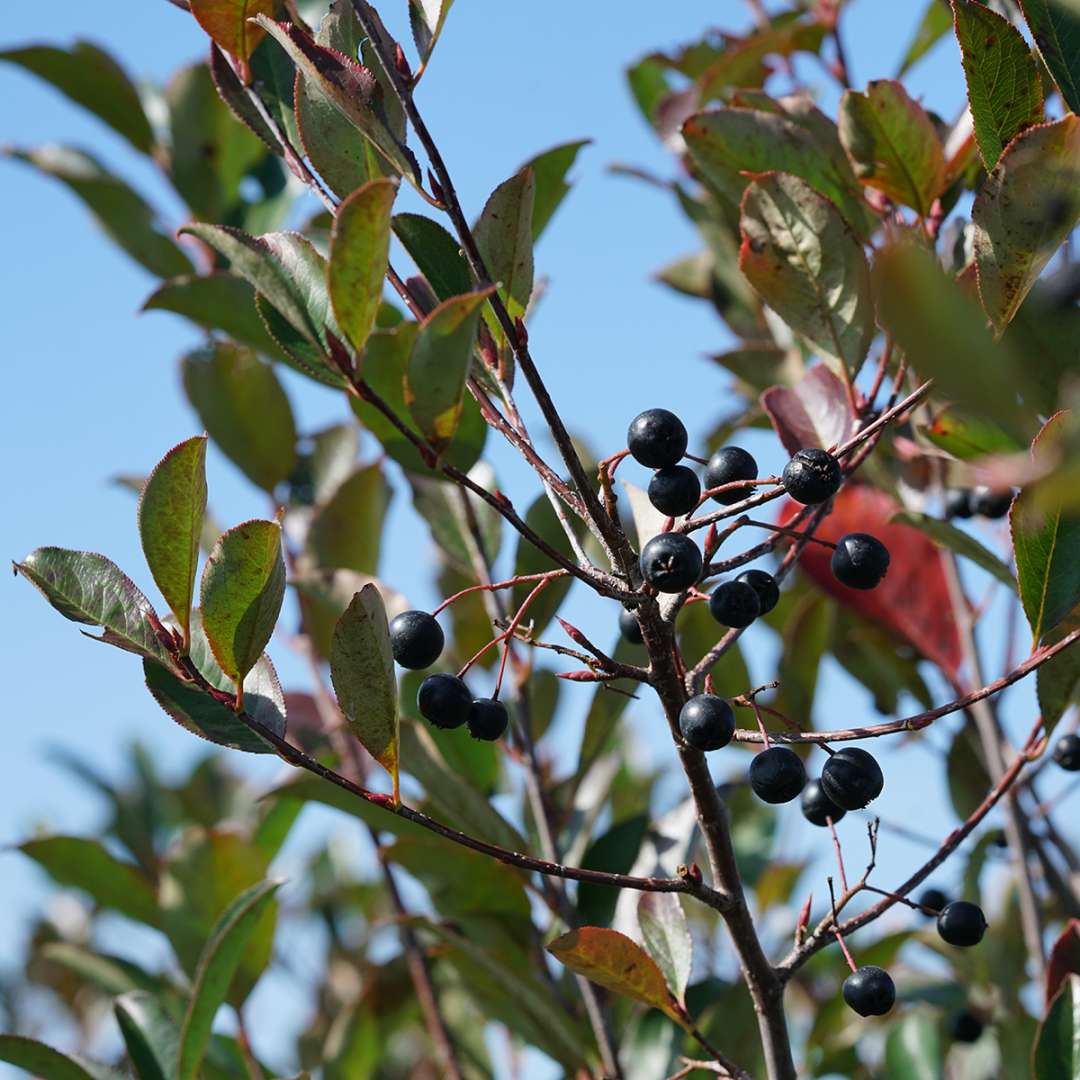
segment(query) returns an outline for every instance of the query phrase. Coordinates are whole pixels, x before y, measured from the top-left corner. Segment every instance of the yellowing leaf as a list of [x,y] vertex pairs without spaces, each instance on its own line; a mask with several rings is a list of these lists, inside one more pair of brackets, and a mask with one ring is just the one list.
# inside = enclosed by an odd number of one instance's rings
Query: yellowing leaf
[[264,35],[265,31],[250,21],[258,14],[272,16],[274,5],[273,0],[190,0],[191,12],[204,31],[223,49],[245,62]]

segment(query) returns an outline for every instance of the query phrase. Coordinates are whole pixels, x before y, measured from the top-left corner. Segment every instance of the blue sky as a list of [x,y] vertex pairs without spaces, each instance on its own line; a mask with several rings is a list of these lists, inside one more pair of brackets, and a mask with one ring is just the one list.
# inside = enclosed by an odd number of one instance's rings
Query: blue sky
[[[458,0],[421,89],[420,105],[439,140],[467,210],[476,213],[491,189],[537,151],[579,137],[594,139],[575,169],[577,184],[540,245],[537,268],[552,281],[531,330],[532,349],[569,424],[605,454],[623,445],[627,421],[642,408],[660,404],[680,413],[699,442],[726,406],[723,375],[702,358],[728,343],[724,329],[703,305],[686,301],[649,281],[653,270],[698,246],[687,224],[660,191],[607,173],[611,162],[632,162],[669,176],[672,166],[632,107],[621,70],[642,53],[691,39],[712,23],[736,29],[746,24],[745,7],[732,1],[667,4],[500,3]],[[136,540],[134,499],[108,484],[110,474],[146,472],[169,446],[200,430],[180,391],[176,360],[198,337],[172,315],[136,313],[154,282],[105,239],[68,191],[21,166],[0,160],[0,192],[6,209],[2,277],[5,390],[0,438],[10,471],[0,532],[4,557],[19,557],[43,542],[105,552],[153,595]],[[115,773],[124,745],[136,737],[148,743],[168,774],[204,749],[170,723],[145,694],[133,657],[88,643],[22,583],[7,577],[0,593],[0,676],[5,687],[4,752],[0,760],[0,844],[12,843],[44,823],[58,831],[93,833],[102,807],[48,760],[45,749],[57,745]],[[58,0],[48,5],[14,4],[6,13],[0,43],[64,42],[84,35],[108,47],[136,77],[161,82],[176,67],[204,55],[205,39],[188,17],[162,0],[114,0],[106,6]],[[45,85],[0,65],[0,99],[10,103],[0,124],[0,143],[68,142],[87,147],[132,181],[178,226],[183,214],[146,160]],[[854,85],[892,74],[923,5],[854,0],[845,19]],[[915,778],[942,766],[928,745],[890,754],[881,811],[941,834],[950,820],[941,795]],[[404,495],[397,495],[381,574],[418,604],[432,604],[428,554]],[[15,854],[0,853],[0,956],[7,958],[46,893],[43,878]],[[948,40],[914,71],[910,88],[944,116],[953,116],[964,100],[958,55]],[[211,504],[227,523],[266,513],[265,503],[214,450],[209,461]],[[341,398],[285,373],[301,425],[306,431],[346,416]],[[829,705],[818,721],[836,727],[868,717],[871,703],[831,668],[824,675]],[[658,714],[644,701],[632,710],[642,754],[671,760],[670,746],[656,737]],[[535,488],[531,475],[501,449],[494,457],[502,485],[524,505]],[[893,880],[922,852],[892,837],[882,852],[883,879]],[[609,638],[613,615],[586,597],[571,607],[582,627]],[[783,463],[774,438],[750,440],[765,470]],[[786,815],[783,842],[793,854],[806,845],[805,829]],[[273,761],[235,762],[264,783],[279,772]],[[286,649],[272,648],[287,684],[303,678]],[[756,673],[766,673],[769,650],[753,634],[748,637]],[[809,69],[828,111],[837,97],[821,70]],[[401,27],[405,0],[384,5],[391,25]]]

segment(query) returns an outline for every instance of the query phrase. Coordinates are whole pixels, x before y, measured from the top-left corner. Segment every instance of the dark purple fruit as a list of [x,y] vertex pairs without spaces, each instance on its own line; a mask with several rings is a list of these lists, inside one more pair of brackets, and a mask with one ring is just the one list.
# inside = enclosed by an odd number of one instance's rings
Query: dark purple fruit
[[866,751],[858,747],[845,747],[830,756],[823,768],[821,782],[824,792],[832,802],[846,810],[854,810],[863,808],[881,793],[883,786],[883,774],[875,758]]
[[[948,896],[941,890],[937,888],[931,887],[924,890],[920,896],[918,902],[929,911],[922,913],[928,917],[935,917],[949,902]],[[931,916],[929,912],[934,912]]]
[[865,590],[875,588],[885,576],[889,566],[890,558],[888,550],[876,537],[862,533],[850,533],[838,541],[831,560],[832,571],[837,580],[848,587]]
[[[754,457],[741,448],[732,446],[718,449],[710,458],[705,471],[705,485],[709,490],[735,481],[757,479],[758,467]],[[714,500],[725,505],[731,505],[748,497],[754,493],[753,485],[731,489],[713,496]]]
[[982,1035],[984,1028],[983,1022],[974,1014],[966,1009],[955,1012],[950,1018],[949,1027],[950,1033],[954,1041],[968,1044],[976,1042]]
[[895,1003],[896,994],[894,982],[886,971],[876,966],[868,965],[859,968],[845,979],[842,991],[845,1002],[858,1014],[865,1017],[886,1015]]
[[466,722],[473,704],[473,698],[464,682],[458,677],[445,673],[438,673],[429,676],[422,681],[417,696],[417,705],[422,716],[437,727],[445,729],[457,728]]
[[619,627],[623,638],[630,643],[639,645],[643,644],[643,638],[637,618],[634,612],[624,608],[619,614]]
[[759,614],[764,616],[775,607],[779,600],[779,587],[774,577],[767,572],[757,569],[750,569],[738,574],[735,580],[750,585],[758,595],[760,609]]
[[640,568],[645,581],[662,593],[679,593],[696,583],[701,574],[703,564],[701,552],[692,539],[685,535],[674,533],[662,533],[649,540],[642,549],[640,560]]
[[468,729],[473,738],[486,741],[494,741],[501,737],[507,729],[509,722],[508,712],[504,704],[498,700],[481,698],[473,700],[467,718]]
[[431,614],[416,609],[397,614],[389,623],[389,631],[392,650],[395,661],[401,666],[409,669],[418,670],[429,667],[437,661],[443,650],[445,641],[443,632],[439,624]]
[[679,517],[690,513],[699,502],[701,490],[701,485],[696,473],[690,468],[683,465],[672,465],[656,471],[650,481],[648,488],[648,496],[652,505],[663,514],[673,517]]
[[938,934],[949,944],[962,947],[970,947],[980,943],[988,926],[982,910],[978,905],[967,901],[959,900],[947,904],[940,912],[937,919]]
[[995,491],[985,487],[976,487],[971,495],[971,502],[974,515],[989,519],[1000,519],[1008,514],[1013,498],[1013,490]]
[[967,519],[973,516],[974,510],[972,499],[972,492],[968,489],[954,489],[947,492],[945,499],[945,514],[947,518]]
[[701,694],[689,699],[682,707],[679,717],[680,732],[684,740],[699,751],[712,751],[730,744],[735,728],[735,720],[732,708],[726,700],[711,694]]
[[634,418],[628,429],[627,444],[632,456],[642,465],[658,469],[677,464],[685,454],[688,443],[687,431],[681,420],[670,411],[660,408],[653,408],[643,412]]
[[798,503],[812,505],[824,502],[836,493],[842,481],[842,475],[838,459],[823,449],[808,448],[798,450],[785,466],[782,477],[787,494]]
[[832,802],[826,794],[820,782],[812,779],[803,790],[801,798],[801,807],[803,815],[811,824],[821,827],[826,827],[831,819],[834,825],[845,816],[846,811]]
[[757,591],[749,584],[736,579],[719,584],[710,595],[709,608],[712,615],[723,626],[738,628],[749,626],[760,613],[760,602]]
[[1053,760],[1063,769],[1067,771],[1080,771],[1080,735],[1074,734],[1063,735],[1057,742],[1053,752]]
[[749,776],[752,789],[764,802],[776,804],[789,802],[799,796],[807,780],[804,766],[800,757],[787,747],[773,746],[758,753],[751,762]]

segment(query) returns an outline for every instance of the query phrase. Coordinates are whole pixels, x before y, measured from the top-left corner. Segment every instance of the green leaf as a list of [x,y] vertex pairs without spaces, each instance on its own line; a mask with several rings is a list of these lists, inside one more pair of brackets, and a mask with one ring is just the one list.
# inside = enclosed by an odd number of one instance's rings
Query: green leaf
[[228,272],[219,271],[206,275],[182,275],[162,283],[144,302],[142,311],[161,310],[181,315],[206,330],[219,330],[240,344],[246,345],[265,355],[275,357],[281,354],[278,345],[268,333],[255,308],[255,291],[247,281]]
[[530,166],[526,167],[498,186],[488,199],[474,228],[476,244],[492,281],[498,284],[500,293],[512,318],[524,314],[532,292],[534,268],[533,263],[533,224],[535,193],[535,178]]
[[281,608],[285,586],[285,568],[282,553],[281,528],[275,522],[252,520],[230,529],[221,536],[208,558],[202,577],[200,593],[203,627],[214,655],[224,672],[237,686],[238,708],[243,704],[242,681],[258,660],[270,639]]
[[471,290],[473,281],[470,269],[455,238],[438,223],[420,214],[404,213],[393,216],[392,223],[394,234],[404,247],[440,301],[467,293]]
[[535,244],[570,190],[570,185],[566,180],[566,175],[572,167],[581,149],[590,144],[592,140],[586,139],[558,145],[530,159],[522,169],[531,169],[534,177],[534,192],[532,218],[532,239]]
[[1075,114],[1080,108],[1080,8],[1066,0],[1022,0],[1021,6],[1039,54],[1053,77],[1069,110]]
[[202,28],[220,48],[243,61],[247,60],[266,32],[251,22],[257,14],[272,15],[274,6],[273,0],[190,0],[191,13]]
[[646,57],[628,68],[626,72],[627,81],[632,95],[642,115],[650,125],[654,125],[657,107],[670,91],[668,80],[664,67],[651,57]]
[[113,1070],[69,1057],[34,1039],[16,1035],[0,1035],[0,1060],[10,1064],[41,1080],[104,1080],[122,1076]]
[[940,547],[944,547],[971,561],[1014,591],[1017,587],[1015,579],[1007,566],[994,554],[974,537],[948,522],[922,513],[901,511],[892,517],[891,522],[911,526],[925,533]]
[[928,0],[924,14],[906,51],[897,72],[898,80],[943,37],[949,32],[953,25],[952,13],[946,0]]
[[0,52],[0,60],[15,64],[45,80],[75,103],[87,109],[123,137],[138,150],[146,154],[152,153],[155,140],[136,89],[120,65],[106,52],[90,42],[80,39],[68,50],[50,45],[31,45]]
[[1005,328],[1051,258],[1080,221],[1080,118],[1071,114],[1061,120],[1029,128],[1010,143],[977,195],[972,211],[979,289],[985,311],[999,334]]
[[[431,477],[415,475],[409,477],[415,510],[426,521],[434,541],[451,566],[467,578],[473,577],[473,542],[466,506],[466,500],[479,528],[483,546],[483,553],[489,561],[494,561],[498,554],[501,542],[502,518],[495,509],[451,482]],[[498,482],[492,469],[485,462],[478,462],[470,472],[470,478],[487,490],[498,490]]]
[[312,487],[312,501],[316,504],[322,504],[328,501],[353,473],[360,442],[360,430],[354,422],[345,422],[325,428],[311,435],[311,449],[306,461]]
[[386,613],[381,596],[374,585],[366,585],[354,598],[335,626],[330,651],[330,673],[338,701],[353,733],[365,748],[389,773],[392,779],[394,800],[398,801],[400,738],[397,699],[397,684]]
[[429,314],[420,325],[406,370],[405,401],[420,432],[440,455],[451,444],[460,422],[464,395],[482,306],[493,291],[490,287],[444,301]]
[[643,892],[638,900],[637,917],[645,947],[663,974],[669,989],[679,1003],[683,1004],[692,966],[692,940],[680,898],[676,893]]
[[869,281],[869,271],[861,245],[832,203],[795,176],[775,173],[756,179],[746,188],[741,207],[740,225],[743,238],[738,265],[759,295],[793,330],[807,338],[816,349],[842,364],[850,373],[858,372],[876,330]]
[[108,996],[113,997],[139,989],[154,992],[161,992],[161,981],[127,960],[65,941],[56,941],[44,945],[41,949],[41,956],[50,962],[62,966],[72,972],[82,981],[99,989]]
[[891,1027],[886,1043],[885,1054],[885,1063],[890,1080],[942,1080],[945,1055],[937,1025],[927,1013],[916,1010],[908,1013]]
[[1007,454],[1022,451],[1023,444],[992,423],[977,417],[967,416],[952,407],[939,413],[929,425],[920,428],[920,432],[926,436],[932,443],[960,460],[971,460],[991,454]]
[[409,0],[409,13],[411,29],[421,59],[421,70],[426,67],[436,43],[442,31],[454,0]]
[[978,738],[971,727],[961,727],[953,738],[946,760],[946,770],[950,799],[957,817],[962,821],[970,816],[981,803],[993,784],[982,758],[982,752]]
[[[1077,699],[1077,689],[1080,685],[1080,650],[1073,645],[1067,648],[1040,666],[1036,673],[1036,686],[1038,703],[1042,716],[1045,731],[1048,737],[1071,703]],[[1080,607],[1076,607],[1060,621],[1056,627],[1044,635],[1043,643],[1047,645],[1055,644],[1072,631],[1080,628]]]
[[170,607],[182,632],[185,651],[190,639],[190,612],[199,556],[199,549],[207,498],[207,488],[205,472],[207,436],[196,436],[179,444],[167,453],[150,474],[143,489],[138,506],[138,526],[144,554],[154,579]]
[[270,492],[291,473],[296,459],[296,430],[290,403],[272,367],[259,359],[248,349],[220,341],[212,346],[189,353],[180,360],[185,393],[209,435],[225,454],[256,486]]
[[180,1040],[179,1028],[173,1017],[165,1010],[152,994],[137,990],[118,997],[112,1006],[130,1059],[140,1080],[174,1080],[176,1063]]
[[[231,62],[216,44],[211,44],[208,66],[214,84],[219,96],[235,118],[247,127],[273,154],[283,154],[280,139],[248,95],[247,89],[234,69]],[[272,98],[267,95],[262,98],[272,116],[276,112]],[[252,71],[252,85],[256,84],[255,73]]]
[[116,911],[135,921],[156,927],[160,922],[158,907],[152,888],[134,864],[118,860],[100,843],[93,839],[70,836],[53,836],[24,842],[18,849],[42,866],[59,885],[84,891],[100,906]]
[[[539,536],[571,561],[574,555],[568,539],[545,493],[541,493],[530,506],[525,515],[526,524]],[[573,582],[569,577],[552,579],[526,610],[525,622],[532,625],[534,635],[540,636],[561,605]],[[514,576],[522,576],[558,569],[550,558],[522,536],[518,541],[514,561]],[[516,611],[536,586],[537,582],[523,582],[514,586],[511,592],[511,609]]]
[[956,35],[960,45],[975,133],[981,156],[988,171],[992,170],[1007,145],[1022,131],[1043,120],[1043,96],[1042,83],[1035,60],[1022,35],[1008,20],[989,8],[972,0],[953,0]]
[[1038,1030],[1032,1054],[1032,1070],[1033,1080],[1076,1080],[1080,1075],[1080,976],[1069,975],[1050,1007]]
[[[629,873],[638,855],[649,822],[647,815],[640,814],[618,822],[592,841],[582,857],[581,865],[588,869],[621,874]],[[597,883],[581,882],[578,887],[577,908],[580,923],[611,923],[618,897],[617,891]]]
[[14,564],[16,570],[35,586],[55,609],[71,621],[102,628],[101,641],[155,660],[168,667],[172,666],[171,655],[159,636],[160,622],[150,603],[130,579],[112,562],[100,554],[74,551],[55,547],[41,547],[30,553],[22,563]]
[[840,116],[840,137],[852,161],[856,175],[862,183],[881,191],[894,201],[912,207],[921,217],[927,215],[933,202],[943,191],[946,180],[946,164],[940,139],[930,117],[906,92],[901,84],[891,79],[869,82],[867,93],[847,90],[842,98]]
[[342,202],[334,218],[328,268],[328,290],[337,322],[354,349],[360,353],[373,329],[381,300],[389,250],[391,211],[397,188],[396,181],[380,178],[367,183]]
[[326,504],[317,510],[311,521],[305,546],[319,567],[348,569],[367,574],[376,574],[378,567],[383,524],[392,493],[378,462],[356,470],[336,491]]
[[240,894],[219,919],[201,956],[189,1006],[182,1028],[176,1071],[177,1080],[193,1080],[205,1055],[214,1018],[221,1004],[225,1001],[229,987],[262,914],[269,906],[281,882],[267,881],[255,885]]
[[8,150],[7,155],[35,167],[65,184],[88,208],[107,235],[132,258],[150,272],[162,278],[190,272],[193,268],[187,257],[158,222],[157,212],[125,182],[107,171],[98,161],[86,153],[65,146],[49,145],[30,150]]
[[[251,85],[265,105],[268,113],[294,148],[300,144],[296,112],[296,97],[297,72],[291,58],[280,49],[275,41],[263,40],[255,49],[249,61]],[[274,136],[276,146],[271,148],[279,154],[280,141]]]

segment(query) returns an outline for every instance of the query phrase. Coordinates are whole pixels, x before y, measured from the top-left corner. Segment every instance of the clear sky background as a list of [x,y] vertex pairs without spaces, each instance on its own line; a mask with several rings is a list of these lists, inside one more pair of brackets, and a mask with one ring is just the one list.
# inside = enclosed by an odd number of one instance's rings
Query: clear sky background
[[[649,280],[656,268],[699,246],[687,222],[661,191],[608,173],[611,162],[632,162],[669,176],[674,165],[641,121],[626,89],[623,68],[643,53],[692,39],[712,24],[735,30],[747,24],[745,6],[732,0],[671,3],[458,0],[418,96],[470,213],[477,213],[490,190],[536,152],[575,138],[592,137],[575,170],[576,185],[539,246],[538,267],[552,282],[531,329],[533,351],[570,426],[604,454],[624,446],[626,423],[639,409],[661,404],[682,414],[698,445],[727,406],[724,375],[703,358],[729,343],[725,329],[703,304],[682,299]],[[146,473],[167,448],[201,429],[178,386],[177,358],[199,338],[189,325],[165,313],[136,314],[155,282],[106,239],[68,190],[20,165],[0,160],[4,255],[0,268],[4,386],[0,443],[9,470],[0,522],[0,554],[16,559],[44,543],[106,552],[154,598],[136,536],[134,499],[107,482],[112,473]],[[102,806],[48,758],[48,747],[63,747],[115,775],[130,740],[146,742],[170,776],[206,749],[161,714],[143,688],[136,659],[85,641],[23,582],[6,576],[0,590],[0,678],[4,687],[0,765],[0,845],[16,842],[38,826],[91,835],[101,822]],[[206,40],[191,19],[162,0],[114,0],[105,6],[58,0],[48,4],[7,5],[0,45],[89,37],[107,47],[135,77],[162,83],[176,67],[205,55]],[[88,148],[131,181],[178,226],[183,212],[148,162],[50,88],[13,68],[0,65],[0,143],[66,142]],[[885,754],[887,784],[879,812],[942,836],[953,820],[941,786],[943,730],[910,749]],[[924,4],[853,0],[844,23],[854,83],[893,75]],[[381,575],[420,606],[433,603],[426,538],[401,491],[394,501]],[[16,853],[0,852],[0,964],[15,962],[29,920],[49,892],[43,875]],[[945,117],[953,117],[964,101],[957,47],[948,39],[914,69],[909,86]],[[265,502],[213,448],[209,463],[210,504],[227,524],[266,513]],[[829,663],[819,695],[818,725],[845,726],[872,719],[871,702]],[[343,398],[283,371],[303,431],[346,417]],[[644,700],[630,710],[641,756],[669,763],[672,751],[655,706]],[[526,506],[536,483],[516,461],[499,447],[493,457],[503,486]],[[922,850],[890,835],[882,848],[883,884],[925,857]],[[570,608],[585,630],[610,641],[615,614],[584,595]],[[808,831],[794,806],[785,809],[781,844],[793,856],[805,850]],[[264,784],[279,773],[275,761],[234,755],[233,763]],[[745,638],[754,673],[767,677],[771,652],[754,631]],[[748,439],[766,471],[783,464],[775,438]],[[825,109],[834,113],[837,94],[820,67],[807,68]],[[287,687],[303,680],[286,648],[271,646]],[[1014,693],[1010,715],[1025,721],[1032,695],[1025,689]],[[391,26],[402,27],[405,0],[382,4]],[[567,690],[562,697],[576,713],[587,707],[588,691]],[[346,821],[325,816],[319,827],[349,831]]]

